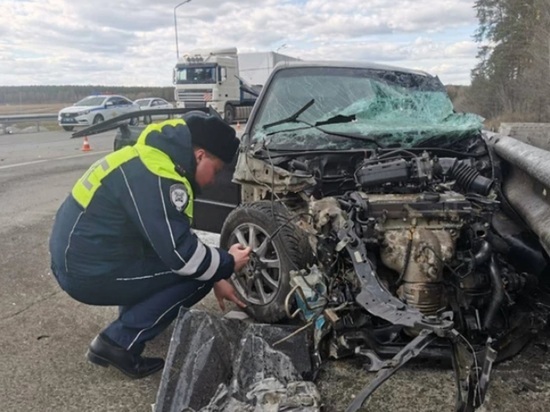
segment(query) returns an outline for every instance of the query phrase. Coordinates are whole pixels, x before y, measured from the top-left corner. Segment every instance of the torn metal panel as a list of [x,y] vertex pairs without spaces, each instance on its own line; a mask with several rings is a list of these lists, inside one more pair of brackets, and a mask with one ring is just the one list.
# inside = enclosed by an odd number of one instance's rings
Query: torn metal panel
[[261,185],[270,191],[283,193],[290,192],[298,192],[315,183],[315,181],[311,175],[299,175],[273,165],[265,161],[260,160],[248,155],[241,155],[238,159],[234,175],[233,176],[233,182],[243,184]]
[[[284,404],[288,411],[316,411],[319,404],[318,393],[304,381],[304,377],[310,377],[312,372],[307,335],[303,333],[288,337],[297,328],[290,326],[277,326],[249,323],[234,319],[225,319],[200,311],[180,311],[174,330],[156,401],[155,412],[207,411],[212,410],[247,411],[242,405],[258,405],[262,402]],[[300,403],[313,409],[289,408]]]

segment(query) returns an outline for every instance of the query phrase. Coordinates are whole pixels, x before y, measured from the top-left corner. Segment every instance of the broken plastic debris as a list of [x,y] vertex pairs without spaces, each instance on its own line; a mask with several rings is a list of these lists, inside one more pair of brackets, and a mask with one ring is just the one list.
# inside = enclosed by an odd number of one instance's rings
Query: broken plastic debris
[[316,412],[320,410],[320,396],[314,384],[304,381],[313,375],[309,351],[310,341],[306,332],[292,336],[274,348],[273,343],[291,335],[299,326],[257,324],[236,319],[223,318],[196,310],[181,310],[176,322],[156,401],[156,412],[265,411]]
[[250,318],[246,312],[242,311],[239,311],[233,310],[224,315],[224,318],[228,319],[232,319],[245,320],[250,319]]

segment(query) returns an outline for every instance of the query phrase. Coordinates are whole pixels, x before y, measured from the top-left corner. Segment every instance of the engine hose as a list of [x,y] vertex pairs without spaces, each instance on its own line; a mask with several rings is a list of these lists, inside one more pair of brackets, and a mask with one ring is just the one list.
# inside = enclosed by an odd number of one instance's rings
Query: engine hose
[[491,281],[492,287],[492,296],[490,304],[485,316],[483,324],[483,328],[488,331],[500,306],[504,298],[504,290],[501,277],[501,273],[496,260],[495,255],[492,255],[489,267],[489,273]]
[[468,191],[471,191],[482,195],[486,195],[489,193],[494,181],[483,176],[475,169],[463,163],[456,161],[452,167],[450,174],[456,180],[456,184]]
[[490,244],[485,240],[481,240],[480,244],[482,244],[477,252],[473,257],[473,261],[476,266],[478,266],[486,261],[491,256],[492,248]]

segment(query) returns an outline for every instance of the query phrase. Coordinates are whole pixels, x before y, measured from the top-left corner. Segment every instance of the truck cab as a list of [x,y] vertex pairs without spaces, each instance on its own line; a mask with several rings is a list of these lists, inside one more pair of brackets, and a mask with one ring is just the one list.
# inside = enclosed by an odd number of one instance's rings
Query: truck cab
[[[198,108],[211,107],[219,113],[229,123],[241,118],[247,119],[256,97],[241,90],[241,81],[239,77],[238,57],[236,48],[205,50],[200,49],[189,52],[179,59],[174,70],[175,100],[180,108]],[[242,113],[241,107],[247,107],[246,113]]]

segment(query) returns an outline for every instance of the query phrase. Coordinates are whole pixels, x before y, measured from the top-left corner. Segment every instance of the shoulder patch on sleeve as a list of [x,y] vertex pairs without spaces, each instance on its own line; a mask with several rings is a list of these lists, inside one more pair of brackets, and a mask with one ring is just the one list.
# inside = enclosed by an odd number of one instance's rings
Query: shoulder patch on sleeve
[[171,202],[174,206],[178,212],[182,212],[187,207],[189,200],[189,196],[187,190],[183,184],[173,184],[170,188],[170,198]]

